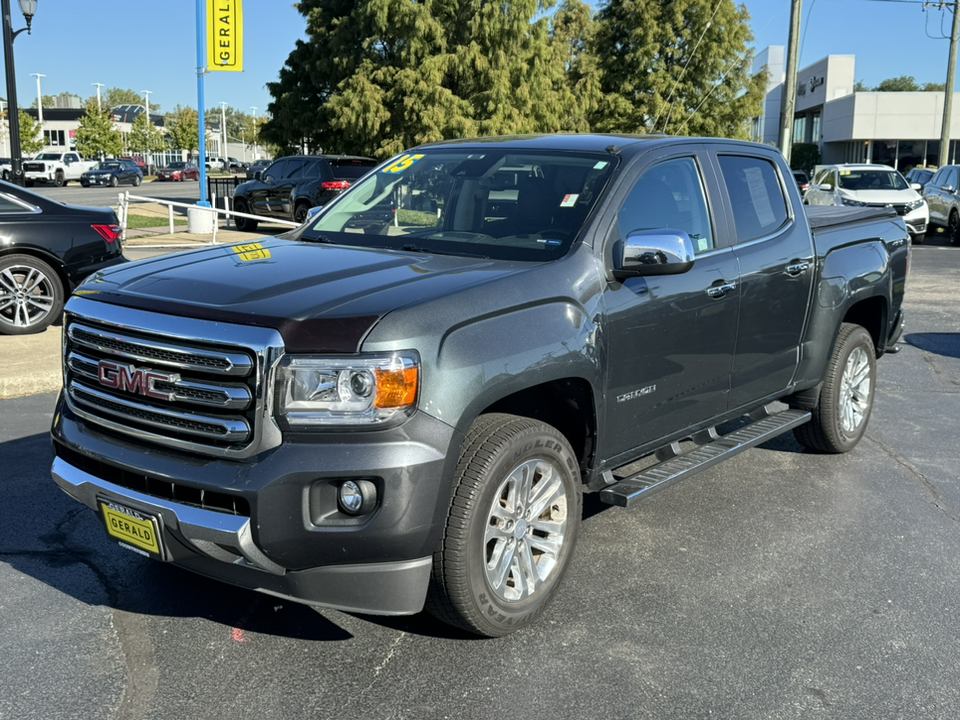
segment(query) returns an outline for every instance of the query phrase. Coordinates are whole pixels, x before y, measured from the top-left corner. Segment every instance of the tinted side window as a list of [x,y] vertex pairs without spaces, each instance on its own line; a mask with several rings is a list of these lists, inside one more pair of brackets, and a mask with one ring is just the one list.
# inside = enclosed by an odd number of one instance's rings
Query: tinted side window
[[944,179],[943,184],[951,187],[955,189],[958,187],[958,169],[954,167],[947,168],[947,173]]
[[620,210],[618,218],[622,237],[637,230],[667,228],[685,231],[691,238],[696,252],[706,252],[714,247],[713,235],[703,187],[697,165],[692,157],[668,160],[647,169],[637,181]]
[[29,212],[30,210],[22,205],[7,197],[0,194],[0,214]]
[[287,160],[278,160],[267,168],[264,172],[261,179],[265,181],[268,177],[276,181],[282,178],[286,170]]
[[299,158],[292,158],[287,160],[285,171],[282,177],[285,179],[296,179],[301,176],[306,160]]
[[317,179],[320,175],[320,161],[313,160],[306,163],[306,164],[302,171],[301,176],[305,179]]
[[943,181],[946,175],[946,168],[941,168],[943,169],[938,170],[930,182],[931,185],[939,186],[943,184]]
[[767,160],[755,157],[729,155],[718,157],[721,171],[731,202],[737,233],[737,241],[742,243],[769,235],[784,225],[788,217],[787,207],[775,165]]

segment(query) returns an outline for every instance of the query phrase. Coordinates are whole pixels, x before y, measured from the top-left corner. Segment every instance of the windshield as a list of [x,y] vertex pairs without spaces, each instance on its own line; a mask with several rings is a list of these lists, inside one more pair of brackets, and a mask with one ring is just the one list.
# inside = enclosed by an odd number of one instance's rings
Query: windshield
[[182,162],[172,162],[168,167],[168,168],[173,169],[182,169],[186,167],[186,163]]
[[121,164],[117,162],[104,162],[99,164],[98,169],[103,170],[114,170],[122,168]]
[[38,160],[60,160],[62,156],[60,153],[42,153],[37,155],[35,159]]
[[874,190],[904,190],[909,187],[903,177],[896,170],[840,170],[839,187],[843,189],[855,191]]
[[611,175],[616,159],[606,154],[514,151],[501,148],[459,149],[433,148],[397,157],[366,177],[322,211],[301,235],[301,239],[410,251],[512,260],[543,261],[560,258],[571,246]]

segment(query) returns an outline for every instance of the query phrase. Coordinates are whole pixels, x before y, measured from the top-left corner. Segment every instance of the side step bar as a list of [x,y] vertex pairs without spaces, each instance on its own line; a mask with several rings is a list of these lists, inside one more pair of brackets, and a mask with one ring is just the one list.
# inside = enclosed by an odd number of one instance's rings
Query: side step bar
[[618,481],[600,491],[600,502],[628,508],[638,501],[669,485],[707,469],[741,452],[773,438],[809,421],[811,417],[811,412],[790,409],[770,415],[722,436],[716,436],[713,432],[714,439],[683,454],[676,454],[661,462],[636,474]]

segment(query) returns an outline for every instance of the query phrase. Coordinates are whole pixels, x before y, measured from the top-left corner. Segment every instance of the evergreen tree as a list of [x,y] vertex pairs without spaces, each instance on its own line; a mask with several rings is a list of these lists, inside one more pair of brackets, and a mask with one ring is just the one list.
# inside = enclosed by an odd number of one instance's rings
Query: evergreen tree
[[308,42],[298,41],[276,83],[267,83],[273,99],[268,109],[273,118],[263,127],[263,139],[289,149],[302,147],[385,156],[421,142],[461,136],[585,129],[585,116],[578,117],[576,100],[553,39],[545,12],[553,5],[553,0],[435,0],[427,3],[402,0],[303,0],[297,7],[307,19]]
[[116,127],[110,117],[108,107],[97,108],[96,97],[87,101],[85,109],[86,113],[80,120],[75,139],[78,152],[85,157],[94,157],[117,156],[123,153],[123,141],[122,134]]
[[198,123],[198,113],[193,108],[177,105],[173,111],[165,116],[165,128],[168,143],[176,149],[187,150],[191,160],[199,148]]
[[765,83],[764,73],[749,75],[753,57],[747,45],[753,39],[748,24],[749,16],[745,7],[737,7],[732,0],[609,0],[599,11],[592,46],[599,66],[604,97],[592,119],[595,129],[617,132],[664,132],[675,134],[730,137],[748,137],[748,119],[760,115]]

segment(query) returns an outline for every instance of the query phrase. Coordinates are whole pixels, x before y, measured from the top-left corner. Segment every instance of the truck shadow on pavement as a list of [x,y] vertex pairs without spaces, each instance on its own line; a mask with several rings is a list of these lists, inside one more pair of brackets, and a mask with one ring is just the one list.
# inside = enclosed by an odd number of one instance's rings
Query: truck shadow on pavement
[[352,635],[310,607],[223,584],[161,562],[145,559],[110,542],[96,514],[61,491],[48,474],[52,455],[49,435],[44,433],[0,443],[0,457],[6,458],[0,484],[4,499],[0,532],[0,562],[86,605],[101,606],[146,616],[194,618],[199,617],[247,632],[304,640],[331,641],[351,639]]
[[912,333],[904,337],[905,342],[923,351],[947,357],[960,358],[960,333]]

